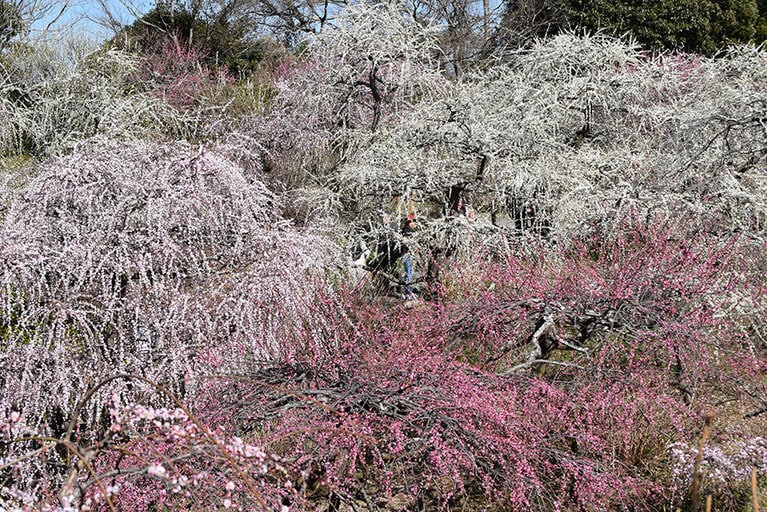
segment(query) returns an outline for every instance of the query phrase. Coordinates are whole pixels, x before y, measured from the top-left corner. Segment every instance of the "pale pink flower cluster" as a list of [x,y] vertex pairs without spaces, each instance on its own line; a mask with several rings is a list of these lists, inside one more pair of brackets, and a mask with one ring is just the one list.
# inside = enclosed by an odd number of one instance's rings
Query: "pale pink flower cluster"
[[146,470],[147,474],[160,478],[165,478],[167,471],[163,465],[159,464],[150,464]]
[[[110,414],[113,424],[109,431],[142,437],[146,437],[151,430],[153,439],[167,441],[178,447],[182,443],[187,443],[193,450],[213,447],[217,447],[252,473],[264,475],[272,468],[282,473],[286,473],[278,463],[278,457],[268,457],[263,447],[247,443],[239,436],[227,437],[216,431],[200,426],[181,409],[154,408],[136,404],[130,404],[120,408],[113,406],[116,400],[110,405]],[[156,461],[149,464],[145,469],[146,474],[170,483],[170,493],[190,495],[190,487],[198,487],[212,476],[204,471],[189,475],[177,474],[174,469]],[[238,506],[232,494],[238,487],[235,481],[230,480],[225,483],[226,497],[222,504],[224,508],[238,509]],[[120,489],[119,485],[107,490],[109,494],[116,494]]]
[[23,424],[24,417],[20,412],[16,411],[12,411],[4,421],[0,421],[0,432],[2,432],[7,441],[11,439],[11,438]]
[[[767,474],[767,439],[759,436],[748,439],[721,445],[712,445],[704,447],[701,465],[701,474],[704,479],[715,484],[728,484],[745,481],[755,468],[760,475]],[[669,446],[668,451],[672,465],[675,486],[680,489],[686,489],[690,484],[694,468],[694,464],[698,453],[698,448],[684,443],[675,443]]]
[[136,420],[159,421],[175,421],[180,420],[184,421],[189,419],[187,414],[181,409],[153,408],[145,407],[139,404],[136,404],[128,408],[131,418]]

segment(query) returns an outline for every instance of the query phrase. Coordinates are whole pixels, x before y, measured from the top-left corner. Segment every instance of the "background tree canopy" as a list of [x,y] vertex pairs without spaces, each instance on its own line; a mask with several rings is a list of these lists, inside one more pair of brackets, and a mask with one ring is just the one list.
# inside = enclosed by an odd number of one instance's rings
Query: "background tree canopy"
[[564,28],[581,29],[589,31],[604,30],[615,35],[630,34],[645,47],[657,50],[675,50],[711,54],[731,43],[761,42],[765,40],[764,24],[767,7],[763,1],[749,0],[700,0],[620,1],[590,0],[566,0],[544,1],[529,0],[508,2],[502,26],[519,32],[523,26],[534,24],[534,34],[554,33]]
[[24,21],[16,5],[10,2],[4,0],[0,2],[0,51],[15,37],[19,35],[23,32],[25,25]]
[[113,40],[118,47],[144,53],[156,52],[160,49],[164,41],[173,40],[184,46],[193,46],[199,50],[207,63],[224,66],[236,76],[246,75],[252,72],[255,66],[264,54],[263,44],[258,41],[257,34],[249,20],[223,9],[219,10],[211,10],[199,2],[190,3],[161,1],[156,4],[154,8],[121,31]]

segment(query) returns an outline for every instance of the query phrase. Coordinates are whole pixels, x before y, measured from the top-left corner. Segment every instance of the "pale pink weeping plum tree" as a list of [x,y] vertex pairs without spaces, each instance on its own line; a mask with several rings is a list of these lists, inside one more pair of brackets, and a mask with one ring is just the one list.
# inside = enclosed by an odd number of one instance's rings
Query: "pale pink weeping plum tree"
[[[2,333],[0,413],[5,419],[21,414],[26,430],[16,435],[62,436],[71,420],[78,424],[77,434],[91,441],[104,433],[106,399],[116,395],[119,405],[135,401],[154,406],[168,404],[168,397],[120,378],[110,381],[77,412],[74,407],[87,390],[109,377],[127,373],[159,384],[178,396],[193,397],[204,375],[245,372],[271,361],[325,358],[332,340],[308,336],[301,345],[283,343],[287,339],[323,328],[324,318],[313,313],[315,297],[324,291],[323,279],[336,252],[318,236],[298,232],[281,215],[281,199],[266,189],[257,176],[214,152],[184,143],[162,145],[138,142],[124,145],[98,139],[84,145],[70,156],[54,159],[40,166],[8,207],[2,223],[0,308]],[[44,484],[33,470],[10,476],[13,485],[50,488],[62,474],[47,474],[55,480]],[[4,486],[10,475],[3,473]]]

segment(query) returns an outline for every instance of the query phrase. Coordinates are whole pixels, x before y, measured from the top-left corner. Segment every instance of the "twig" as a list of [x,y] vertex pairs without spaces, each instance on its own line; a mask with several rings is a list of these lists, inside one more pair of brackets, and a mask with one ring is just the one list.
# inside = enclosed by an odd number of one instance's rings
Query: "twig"
[[746,419],[758,416],[762,414],[767,413],[767,407],[755,411],[744,415],[744,419]]
[[549,315],[544,319],[544,323],[537,329],[533,335],[531,340],[535,345],[535,350],[528,357],[527,361],[530,362],[540,358],[543,354],[543,348],[540,343],[540,339],[554,324],[553,315]]
[[[44,446],[40,448],[15,459],[9,461],[1,465],[0,466],[0,471],[17,464],[25,460],[36,456],[53,446],[53,442],[51,445]],[[15,442],[19,440],[11,440],[11,442]],[[29,439],[35,439],[34,437]]]
[[752,503],[753,501],[753,512],[759,512],[759,502],[757,482],[757,472],[756,468],[752,468],[751,477]]
[[712,412],[705,415],[705,422],[697,453],[693,471],[693,478],[690,491],[691,499],[691,512],[698,512],[700,505],[699,499],[700,481],[700,469],[702,461],[704,448],[708,439],[713,421],[714,415]]
[[517,365],[499,374],[502,376],[506,376],[511,374],[519,370],[524,369],[530,368],[536,364],[542,363],[566,367],[570,367],[582,370],[585,370],[585,368],[579,365],[571,363],[541,359],[537,359],[525,362]]
[[559,339],[558,338],[557,342],[573,350],[577,351],[581,353],[588,354],[589,350],[583,347],[580,347],[572,344],[567,341]]

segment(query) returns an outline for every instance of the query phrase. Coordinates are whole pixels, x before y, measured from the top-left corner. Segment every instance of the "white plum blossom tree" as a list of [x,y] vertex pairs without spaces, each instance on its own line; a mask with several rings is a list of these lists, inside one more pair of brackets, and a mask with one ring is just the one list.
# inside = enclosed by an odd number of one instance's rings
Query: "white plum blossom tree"
[[60,155],[72,151],[79,142],[94,135],[106,135],[123,140],[152,138],[164,132],[180,131],[182,120],[180,115],[161,101],[148,95],[135,93],[126,85],[126,78],[137,69],[135,59],[125,52],[107,48],[96,48],[93,43],[71,38],[60,46],[48,46],[42,42],[34,46],[21,46],[5,55],[0,62],[0,155],[28,155],[41,158],[50,155]]
[[[594,224],[614,219],[616,212],[690,212],[717,223],[724,229],[749,231],[760,237],[764,228],[765,196],[764,62],[767,55],[759,49],[741,48],[713,59],[683,55],[651,57],[633,45],[603,36],[579,37],[565,33],[512,56],[502,65],[464,75],[460,81],[434,89],[396,122],[372,134],[357,135],[332,184],[336,193],[358,209],[381,207],[381,197],[417,197],[420,201],[448,205],[451,188],[464,191],[487,221],[517,228],[530,224],[543,224],[558,237],[567,238]],[[534,218],[524,222],[524,206],[531,207]]]
[[306,186],[310,191],[326,184],[328,176],[364,138],[390,124],[398,122],[415,105],[431,96],[445,81],[439,72],[435,29],[418,23],[393,5],[364,3],[345,8],[335,22],[309,41],[307,50],[300,58],[278,70],[275,79],[276,94],[266,116],[259,114],[249,117],[237,130],[252,135],[265,146],[270,169],[281,176],[292,176],[288,180],[295,187]]

